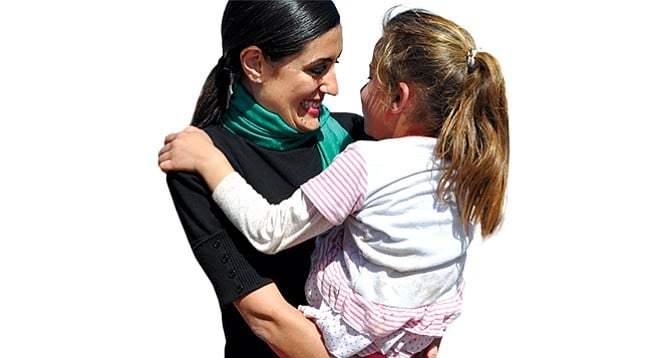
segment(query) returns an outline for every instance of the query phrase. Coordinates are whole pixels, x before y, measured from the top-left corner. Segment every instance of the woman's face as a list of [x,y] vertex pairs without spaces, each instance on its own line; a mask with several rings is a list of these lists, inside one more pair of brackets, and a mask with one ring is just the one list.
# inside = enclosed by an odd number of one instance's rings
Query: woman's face
[[374,76],[373,69],[374,57],[370,65],[368,81],[361,89],[361,97],[362,109],[364,117],[364,129],[367,134],[376,139],[390,138],[393,133],[393,128],[386,121],[386,107],[385,94],[376,80],[373,80]]
[[277,114],[288,124],[300,132],[312,131],[319,127],[319,108],[325,94],[335,95],[339,92],[335,71],[335,65],[342,50],[342,30],[340,24],[306,45],[301,53],[289,56],[276,63],[265,61],[262,72],[260,85],[254,86],[252,94],[257,102],[268,110]]

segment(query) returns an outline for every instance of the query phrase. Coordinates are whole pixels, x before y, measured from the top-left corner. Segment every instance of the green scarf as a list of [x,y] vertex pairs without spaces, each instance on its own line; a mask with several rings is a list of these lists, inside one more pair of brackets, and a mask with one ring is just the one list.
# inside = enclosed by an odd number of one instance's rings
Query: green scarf
[[248,139],[258,145],[273,150],[284,151],[297,148],[312,138],[316,137],[316,145],[321,157],[323,169],[327,167],[338,153],[342,151],[347,145],[353,141],[348,132],[331,116],[329,111],[323,104],[320,108],[320,113],[319,117],[320,127],[313,131],[300,133],[289,125],[278,115],[269,111],[257,103],[241,84],[237,82],[233,86],[233,94],[230,100],[228,109],[222,117],[223,126],[230,132]]

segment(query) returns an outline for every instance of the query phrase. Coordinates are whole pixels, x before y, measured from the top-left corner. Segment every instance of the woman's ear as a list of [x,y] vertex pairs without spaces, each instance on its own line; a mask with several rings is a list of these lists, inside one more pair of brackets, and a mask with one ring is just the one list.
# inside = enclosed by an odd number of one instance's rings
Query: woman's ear
[[390,110],[392,114],[400,114],[405,108],[409,106],[409,101],[411,94],[411,90],[409,86],[404,82],[399,82],[398,84],[397,93],[390,106]]
[[264,56],[262,50],[256,46],[249,46],[242,50],[240,54],[240,59],[242,68],[245,75],[249,80],[258,83],[262,82],[262,78],[264,63]]

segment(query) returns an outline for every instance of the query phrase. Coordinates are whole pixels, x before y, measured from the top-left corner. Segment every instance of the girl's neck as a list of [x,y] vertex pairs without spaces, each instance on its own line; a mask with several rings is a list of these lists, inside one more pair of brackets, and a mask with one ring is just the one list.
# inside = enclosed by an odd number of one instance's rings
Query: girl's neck
[[426,126],[419,125],[418,123],[413,122],[405,117],[401,117],[397,122],[393,131],[392,138],[404,137],[409,136],[418,136],[433,137],[432,132],[426,128]]

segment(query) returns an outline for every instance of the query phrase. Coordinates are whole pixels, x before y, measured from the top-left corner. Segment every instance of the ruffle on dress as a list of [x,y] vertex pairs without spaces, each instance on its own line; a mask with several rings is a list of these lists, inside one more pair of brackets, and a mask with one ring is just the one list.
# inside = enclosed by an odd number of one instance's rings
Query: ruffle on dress
[[463,283],[460,283],[458,293],[455,297],[439,302],[416,308],[401,308],[388,306],[373,302],[351,288],[349,284],[348,271],[342,246],[342,232],[336,229],[333,235],[327,235],[317,242],[316,250],[313,255],[313,266],[306,284],[307,299],[310,305],[318,310],[300,307],[306,316],[314,319],[324,335],[331,333],[323,331],[323,324],[326,329],[337,324],[337,319],[350,328],[340,330],[354,333],[369,340],[371,344],[366,348],[361,348],[358,355],[365,355],[379,351],[390,357],[409,357],[425,348],[434,338],[443,336],[446,329],[461,313]]

